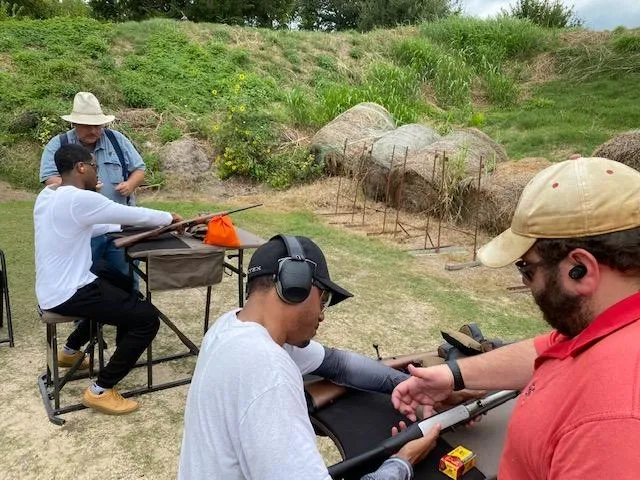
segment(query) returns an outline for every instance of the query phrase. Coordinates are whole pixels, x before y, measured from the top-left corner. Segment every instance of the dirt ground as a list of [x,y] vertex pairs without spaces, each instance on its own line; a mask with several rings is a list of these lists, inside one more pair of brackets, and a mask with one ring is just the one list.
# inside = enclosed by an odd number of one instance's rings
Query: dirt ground
[[[45,331],[36,314],[35,306],[14,311],[15,349],[0,343],[0,479],[68,479],[72,478],[101,479],[170,479],[176,477],[182,430],[183,412],[188,385],[140,396],[141,408],[137,413],[121,417],[105,416],[86,409],[62,416],[68,421],[64,426],[55,426],[47,420],[36,384],[36,377],[43,373],[45,364]],[[348,230],[354,235],[373,235],[400,249],[415,250],[415,270],[427,276],[449,279],[470,296],[506,308],[531,309],[531,303],[526,296],[506,289],[505,285],[518,286],[519,279],[514,269],[489,270],[485,268],[444,269],[447,265],[456,267],[472,261],[473,235],[448,228],[430,220],[429,237],[425,237],[427,219],[416,215],[399,214],[397,227],[395,211],[385,211],[383,205],[364,205],[358,198],[354,207],[348,185],[340,185],[344,195],[336,202],[339,179],[331,178],[313,184],[277,193],[242,183],[195,194],[147,193],[142,197],[152,199],[212,199],[216,197],[243,205],[256,201],[265,202],[265,207],[281,210],[306,210],[316,212],[320,221],[335,228]],[[428,301],[397,304],[392,310],[373,292],[334,308],[319,330],[319,340],[330,345],[353,349],[368,355],[374,354],[371,344],[377,341],[384,346],[383,355],[409,353],[419,346],[431,348],[439,340],[421,332],[412,345],[407,345],[406,338],[424,330],[424,319],[437,313]],[[205,289],[154,294],[154,302],[171,318],[179,318],[180,325],[191,338],[200,339],[202,334],[202,311],[205,299]],[[215,287],[212,318],[234,307],[237,301],[236,278],[225,275],[222,283]],[[195,363],[194,357],[159,365],[154,368],[154,382],[190,376]],[[154,346],[154,354],[175,353],[185,349],[163,324]],[[16,191],[0,181],[0,210],[4,201],[35,198],[32,194]],[[63,402],[77,402],[89,379],[73,382],[64,389]],[[122,390],[144,384],[146,377],[144,369],[137,369],[121,383]],[[337,461],[336,451],[323,439],[322,448],[328,463]],[[449,249],[454,253],[429,254],[424,248],[438,245],[438,229],[442,251]],[[406,322],[392,322],[383,314],[389,310]],[[59,339],[64,340],[69,331],[67,326],[60,327]],[[113,332],[106,328],[107,342],[114,346]],[[366,322],[369,326],[367,336],[359,326]],[[481,245],[487,238],[480,234],[476,244]],[[358,311],[358,322],[354,322],[354,311]],[[2,328],[0,338],[7,332]],[[356,275],[350,282],[358,282]]]

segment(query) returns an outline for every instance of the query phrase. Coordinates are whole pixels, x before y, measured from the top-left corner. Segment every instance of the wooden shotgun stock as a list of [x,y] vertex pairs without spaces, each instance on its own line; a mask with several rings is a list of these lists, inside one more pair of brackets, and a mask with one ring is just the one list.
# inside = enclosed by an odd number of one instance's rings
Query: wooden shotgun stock
[[[329,404],[346,392],[346,388],[324,379],[317,379],[305,383],[304,387],[306,393],[309,412],[312,413]],[[444,360],[437,356],[437,352],[432,351],[386,358],[379,361],[386,365],[398,370],[406,369],[409,364],[417,366],[427,366],[439,363],[444,363]]]
[[214,218],[221,217],[242,211],[258,207],[263,204],[255,204],[247,207],[205,215],[186,220],[139,233],[119,238],[114,241],[114,245],[118,248],[127,247],[140,241],[155,237],[167,232],[184,229],[195,225],[207,223]]

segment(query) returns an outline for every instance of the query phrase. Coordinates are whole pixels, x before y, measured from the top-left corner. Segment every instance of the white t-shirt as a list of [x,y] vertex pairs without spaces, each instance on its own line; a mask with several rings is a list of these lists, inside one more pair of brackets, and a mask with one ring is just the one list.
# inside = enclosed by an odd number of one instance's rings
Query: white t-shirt
[[48,186],[41,191],[36,200],[34,210],[36,281],[36,296],[40,307],[45,310],[61,304],[73,296],[77,290],[95,280],[96,276],[90,272],[92,262],[91,245],[91,237],[120,230],[120,225],[158,226],[171,224],[172,218],[171,213],[139,207],[131,207],[120,205],[93,191],[82,190],[72,186]]
[[327,469],[317,449],[315,435],[308,416],[301,375],[317,369],[324,359],[324,347],[313,341],[303,349],[287,345],[283,348],[274,342],[265,328],[257,323],[238,321],[235,310],[223,315],[205,335],[188,395],[185,413],[185,422],[178,478],[186,480],[202,479],[239,480],[321,480],[330,479]]

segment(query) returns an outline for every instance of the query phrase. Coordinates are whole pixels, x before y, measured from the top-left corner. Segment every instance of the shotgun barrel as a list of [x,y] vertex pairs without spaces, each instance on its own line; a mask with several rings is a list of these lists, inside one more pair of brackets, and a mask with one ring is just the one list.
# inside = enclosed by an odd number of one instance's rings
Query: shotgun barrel
[[114,245],[118,248],[128,247],[140,241],[155,237],[167,232],[188,228],[194,225],[208,223],[212,218],[221,217],[242,211],[262,206],[262,204],[256,204],[250,206],[201,216],[175,223],[139,233],[119,238],[114,241]]
[[329,474],[333,480],[341,479],[352,469],[370,461],[382,460],[395,453],[408,442],[422,437],[432,429],[436,424],[440,424],[442,431],[469,420],[498,406],[516,397],[520,392],[511,390],[504,390],[492,393],[482,398],[457,406],[419,422],[413,424],[393,437],[389,438],[370,450],[362,454],[338,463],[328,468]]

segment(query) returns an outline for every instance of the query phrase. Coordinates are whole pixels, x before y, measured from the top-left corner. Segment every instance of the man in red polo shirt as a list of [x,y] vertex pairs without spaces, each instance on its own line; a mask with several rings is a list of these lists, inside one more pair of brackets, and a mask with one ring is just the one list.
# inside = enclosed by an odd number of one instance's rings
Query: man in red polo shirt
[[428,407],[459,389],[520,389],[521,393],[509,425],[498,476],[500,480],[640,479],[640,286],[640,172],[620,163],[600,158],[579,158],[558,163],[544,170],[533,178],[523,191],[510,228],[479,250],[479,260],[488,267],[504,267],[514,262],[549,325],[554,329],[551,333],[500,348],[488,353],[433,367],[411,369],[412,377],[397,386],[392,398],[395,407],[412,418],[419,403]]

